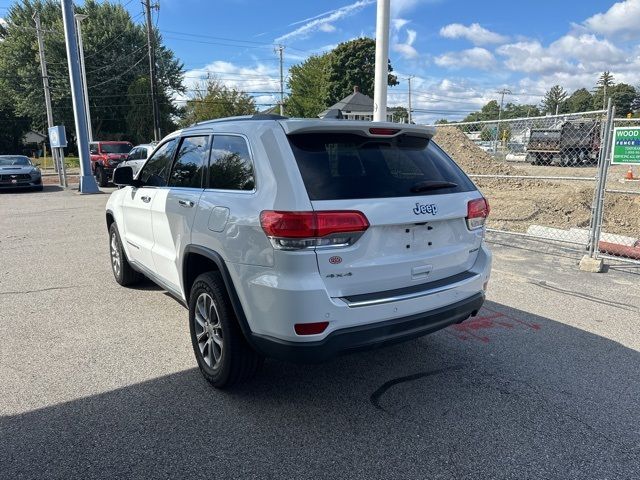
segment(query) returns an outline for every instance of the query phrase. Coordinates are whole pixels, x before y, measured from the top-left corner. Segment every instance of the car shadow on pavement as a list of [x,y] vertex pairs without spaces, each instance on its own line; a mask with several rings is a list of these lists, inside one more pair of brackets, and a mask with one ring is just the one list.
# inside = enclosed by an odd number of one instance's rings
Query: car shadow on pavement
[[296,365],[268,360],[259,376],[251,382],[224,392],[209,387],[194,368],[104,393],[0,419],[0,476],[4,478],[188,478],[561,478],[637,478],[640,464],[640,353],[612,340],[552,320],[488,301],[479,317],[424,338],[387,348],[345,356],[320,365]]
[[132,290],[149,291],[163,291],[163,288],[159,286],[155,283],[146,277],[144,277],[140,282],[132,285],[127,286],[127,288]]

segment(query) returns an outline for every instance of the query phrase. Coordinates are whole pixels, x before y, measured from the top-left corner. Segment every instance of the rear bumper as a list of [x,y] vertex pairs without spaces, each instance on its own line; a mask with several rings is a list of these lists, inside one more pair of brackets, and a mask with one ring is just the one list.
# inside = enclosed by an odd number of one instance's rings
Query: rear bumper
[[253,334],[251,339],[253,346],[266,356],[288,361],[304,363],[313,363],[320,362],[341,354],[376,348],[393,344],[416,338],[434,332],[454,323],[458,323],[476,314],[480,310],[485,298],[484,293],[478,293],[472,297],[438,309],[423,313],[372,324],[367,324],[333,331],[322,340],[311,342],[298,342],[282,340],[267,336]]

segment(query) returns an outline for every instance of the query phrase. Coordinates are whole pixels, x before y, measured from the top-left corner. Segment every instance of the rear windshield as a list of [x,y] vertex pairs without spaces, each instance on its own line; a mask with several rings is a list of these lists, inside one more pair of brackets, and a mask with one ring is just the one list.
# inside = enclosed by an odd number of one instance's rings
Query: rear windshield
[[127,143],[120,144],[101,144],[101,151],[104,153],[108,153],[121,154],[128,153],[132,149],[132,145]]
[[433,141],[416,136],[402,135],[389,139],[374,139],[354,134],[322,133],[290,135],[289,140],[309,196],[311,200],[325,200],[398,197],[456,193],[476,190],[475,186],[461,170]]

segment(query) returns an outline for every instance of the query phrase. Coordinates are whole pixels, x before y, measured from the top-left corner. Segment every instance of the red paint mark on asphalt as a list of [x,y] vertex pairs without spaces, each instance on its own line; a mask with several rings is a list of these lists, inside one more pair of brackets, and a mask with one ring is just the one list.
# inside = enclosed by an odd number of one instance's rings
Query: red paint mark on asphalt
[[540,330],[541,326],[539,324],[526,322],[520,319],[486,307],[483,307],[482,311],[490,312],[485,315],[479,315],[468,320],[460,324],[456,324],[449,327],[445,331],[461,340],[470,340],[474,339],[486,343],[490,343],[489,331],[499,328],[504,329],[512,329],[516,327],[522,327],[534,330]]

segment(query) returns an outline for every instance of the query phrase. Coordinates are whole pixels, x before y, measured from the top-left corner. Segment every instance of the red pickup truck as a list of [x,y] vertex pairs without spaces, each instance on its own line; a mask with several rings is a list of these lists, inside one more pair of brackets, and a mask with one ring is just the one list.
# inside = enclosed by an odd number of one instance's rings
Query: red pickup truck
[[98,183],[101,187],[106,187],[112,178],[113,172],[118,165],[123,161],[127,160],[128,154],[134,146],[130,142],[122,141],[97,141],[90,143],[90,158],[92,171],[95,176]]

